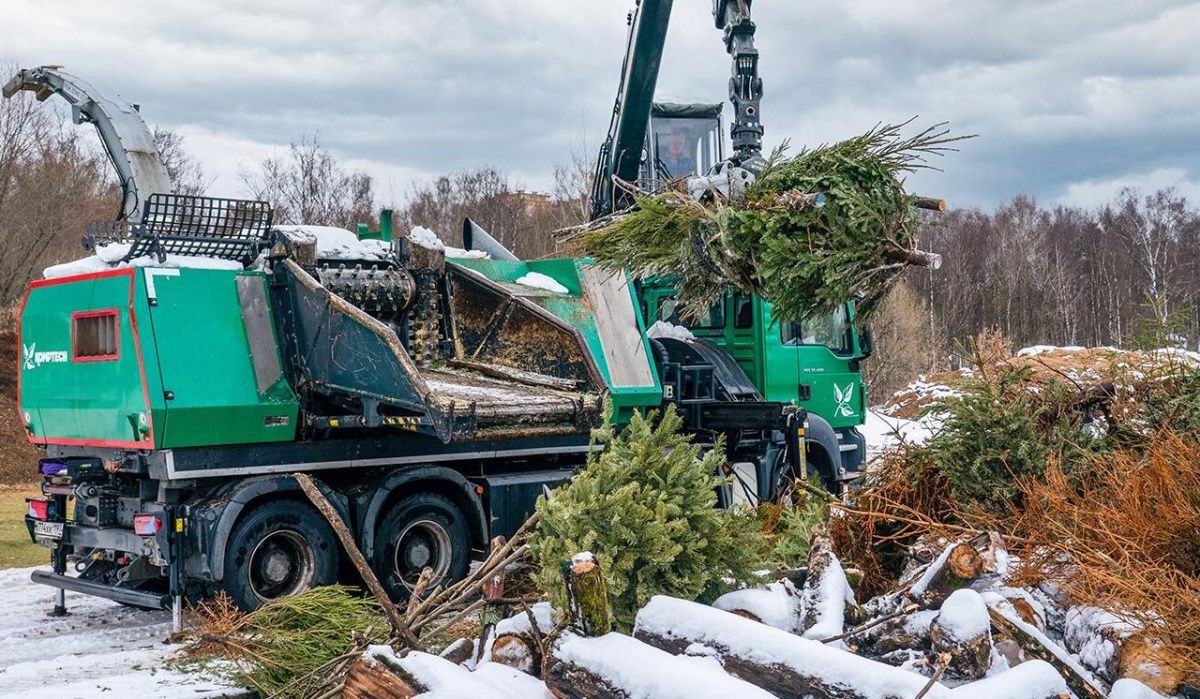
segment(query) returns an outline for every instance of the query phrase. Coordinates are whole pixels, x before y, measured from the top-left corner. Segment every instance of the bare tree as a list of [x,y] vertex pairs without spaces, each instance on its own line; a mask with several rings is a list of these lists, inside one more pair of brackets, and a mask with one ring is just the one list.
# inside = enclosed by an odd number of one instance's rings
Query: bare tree
[[175,193],[187,195],[203,195],[211,183],[206,180],[202,166],[184,147],[184,138],[176,132],[165,128],[155,127],[153,131],[153,137],[161,159],[175,186]]
[[[107,160],[95,147],[87,144],[85,134],[74,128],[59,112],[39,103],[29,93],[22,93],[0,101],[0,303],[11,303],[18,298],[30,280],[40,276],[43,267],[83,255],[80,243],[87,222],[113,215],[119,200]],[[15,73],[17,67],[11,65],[0,68],[6,75]]]
[[359,222],[375,221],[374,183],[370,175],[360,171],[346,171],[331,152],[321,144],[318,135],[302,137],[290,144],[286,155],[269,157],[260,162],[257,171],[243,171],[240,178],[253,197],[270,203],[275,209],[277,222],[337,226],[352,228]]

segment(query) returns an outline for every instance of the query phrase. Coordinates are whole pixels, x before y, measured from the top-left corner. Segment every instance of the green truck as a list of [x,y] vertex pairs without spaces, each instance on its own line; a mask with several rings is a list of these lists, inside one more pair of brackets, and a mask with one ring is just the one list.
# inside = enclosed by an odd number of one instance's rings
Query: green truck
[[804,470],[804,410],[760,395],[736,362],[713,343],[648,337],[632,282],[581,260],[454,259],[408,239],[362,240],[340,229],[274,226],[266,203],[154,194],[123,242],[92,240],[99,250],[129,246],[119,262],[92,272],[66,268],[31,284],[21,307],[18,406],[29,440],[46,452],[37,465],[44,496],[30,499],[26,521],[32,539],[50,549],[52,570],[34,572],[34,581],[145,607],[167,607],[223,589],[243,608],[349,577],[329,523],[305,500],[293,473],[311,473],[392,595],[402,599],[426,567],[440,580],[459,579],[493,536],[512,534],[531,512],[537,495],[570,477],[593,449],[588,433],[607,419],[622,425],[634,411],[670,407],[687,416],[688,429],[706,449],[724,443],[727,463],[752,464],[758,497],[773,498],[780,484]]
[[[52,569],[34,571],[32,580],[58,589],[54,613],[65,613],[65,589],[139,606],[174,609],[177,626],[184,601],[224,591],[245,610],[315,586],[354,579],[328,521],[307,501],[294,474],[311,474],[392,597],[404,598],[427,567],[439,582],[462,577],[493,536],[511,534],[527,518],[538,495],[571,477],[594,449],[589,432],[607,419],[621,426],[635,410],[676,409],[690,435],[707,450],[723,444],[725,465],[752,499],[776,499],[790,480],[816,471],[834,489],[851,473],[863,401],[856,365],[870,350],[854,332],[851,305],[841,317],[779,329],[764,301],[734,294],[686,339],[653,336],[647,325],[673,317],[670,283],[640,284],[579,259],[519,260],[467,221],[467,259],[386,231],[360,236],[338,229],[275,225],[267,202],[176,195],[137,109],[106,100],[83,81],[51,66],[18,72],[2,91],[63,95],[78,121],[96,125],[119,177],[123,199],[118,219],[89,225],[86,245],[99,256],[57,269],[30,285],[20,309],[17,404],[29,441],[45,452],[36,465],[43,495],[29,500],[26,522],[31,538],[48,549]],[[670,0],[643,0],[633,17],[622,102],[597,172],[597,204],[620,207],[623,196],[607,185],[638,177]],[[717,1],[714,12],[735,60],[735,156],[718,169],[727,182],[752,176],[757,159],[757,65],[751,56],[749,2]],[[805,403],[824,411],[810,428]],[[722,505],[733,501],[733,486],[718,492]]]

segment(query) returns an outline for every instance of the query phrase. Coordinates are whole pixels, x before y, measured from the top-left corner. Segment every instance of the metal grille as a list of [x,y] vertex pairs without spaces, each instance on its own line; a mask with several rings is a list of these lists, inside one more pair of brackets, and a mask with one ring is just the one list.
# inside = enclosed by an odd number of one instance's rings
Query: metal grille
[[103,220],[88,223],[86,229],[86,236],[83,242],[85,249],[93,251],[99,246],[114,243],[128,243],[133,236],[132,230],[133,224],[126,220],[116,221]]
[[154,254],[162,262],[168,254],[200,256],[249,262],[269,243],[272,220],[272,209],[266,202],[166,194],[154,194],[146,201],[142,223],[128,227],[130,248],[124,260]]

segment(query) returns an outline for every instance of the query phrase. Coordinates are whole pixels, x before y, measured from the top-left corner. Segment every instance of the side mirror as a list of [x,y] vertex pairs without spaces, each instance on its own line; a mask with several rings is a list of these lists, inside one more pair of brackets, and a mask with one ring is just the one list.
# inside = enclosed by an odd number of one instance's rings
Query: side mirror
[[871,356],[873,352],[873,333],[871,329],[865,329],[860,335],[859,341],[860,351],[863,358]]

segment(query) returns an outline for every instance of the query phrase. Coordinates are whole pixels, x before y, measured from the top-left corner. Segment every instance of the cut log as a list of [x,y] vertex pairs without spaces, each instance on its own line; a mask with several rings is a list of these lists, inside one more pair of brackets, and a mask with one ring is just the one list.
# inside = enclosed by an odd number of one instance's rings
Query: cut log
[[1170,650],[1132,622],[1121,618],[1105,610],[1088,606],[1074,606],[1066,610],[1064,623],[1063,644],[1067,650],[1078,655],[1081,663],[1104,681],[1113,682],[1122,677],[1134,678],[1162,694],[1174,694],[1185,677],[1176,668],[1180,665]]
[[[992,625],[996,631],[1014,640],[1030,655],[1050,664],[1063,676],[1072,692],[1080,699],[1102,699],[1105,695],[1095,678],[1062,648],[1057,645],[1034,627],[1027,624],[1014,614],[1009,615],[1001,611],[996,607],[989,607],[988,611]],[[1028,663],[1022,663],[1021,668]]]
[[594,638],[583,637],[567,629],[560,633],[552,643],[543,668],[543,677],[550,694],[561,699],[627,699],[631,697],[653,697],[657,699],[691,699],[714,696],[754,699],[769,699],[771,695],[748,683],[730,676],[719,668],[697,660],[665,652],[617,632]]
[[969,589],[962,589],[954,592],[946,599],[930,627],[929,634],[932,650],[948,659],[946,669],[949,674],[962,679],[975,680],[982,678],[990,667],[992,649],[988,609],[979,593]]
[[553,611],[549,603],[539,603],[525,611],[498,622],[495,626],[491,646],[484,655],[486,660],[508,666],[535,676],[540,676],[543,659],[542,645],[554,629]]
[[1165,695],[1175,695],[1186,676],[1178,669],[1181,665],[1171,652],[1152,637],[1144,633],[1136,633],[1123,640],[1119,652],[1118,673],[1120,677],[1138,681],[1152,690]]
[[968,543],[960,542],[948,546],[930,565],[911,588],[911,594],[916,598],[935,605],[956,590],[968,587],[983,571],[983,560],[978,551]]
[[401,668],[395,655],[385,647],[372,646],[355,661],[346,677],[342,694],[343,699],[375,699],[379,697],[390,697],[396,699],[410,699],[429,690],[421,684],[409,673]]
[[811,539],[806,579],[800,593],[799,618],[795,630],[806,638],[823,639],[837,636],[843,633],[847,617],[857,620],[863,618],[840,562],[833,551],[831,538],[823,527],[816,527]]
[[[704,649],[730,674],[780,697],[789,698],[815,697],[821,699],[910,699],[923,689],[928,679],[917,674],[867,659],[825,644],[781,631],[708,606],[657,595],[637,615],[634,637],[669,653],[676,654]],[[946,687],[937,683],[927,697],[945,697]]]
[[604,579],[599,563],[591,552],[582,552],[575,555],[569,564],[564,564],[564,577],[567,589],[570,622],[575,631],[585,636],[599,636],[608,633],[613,627],[610,604]]

